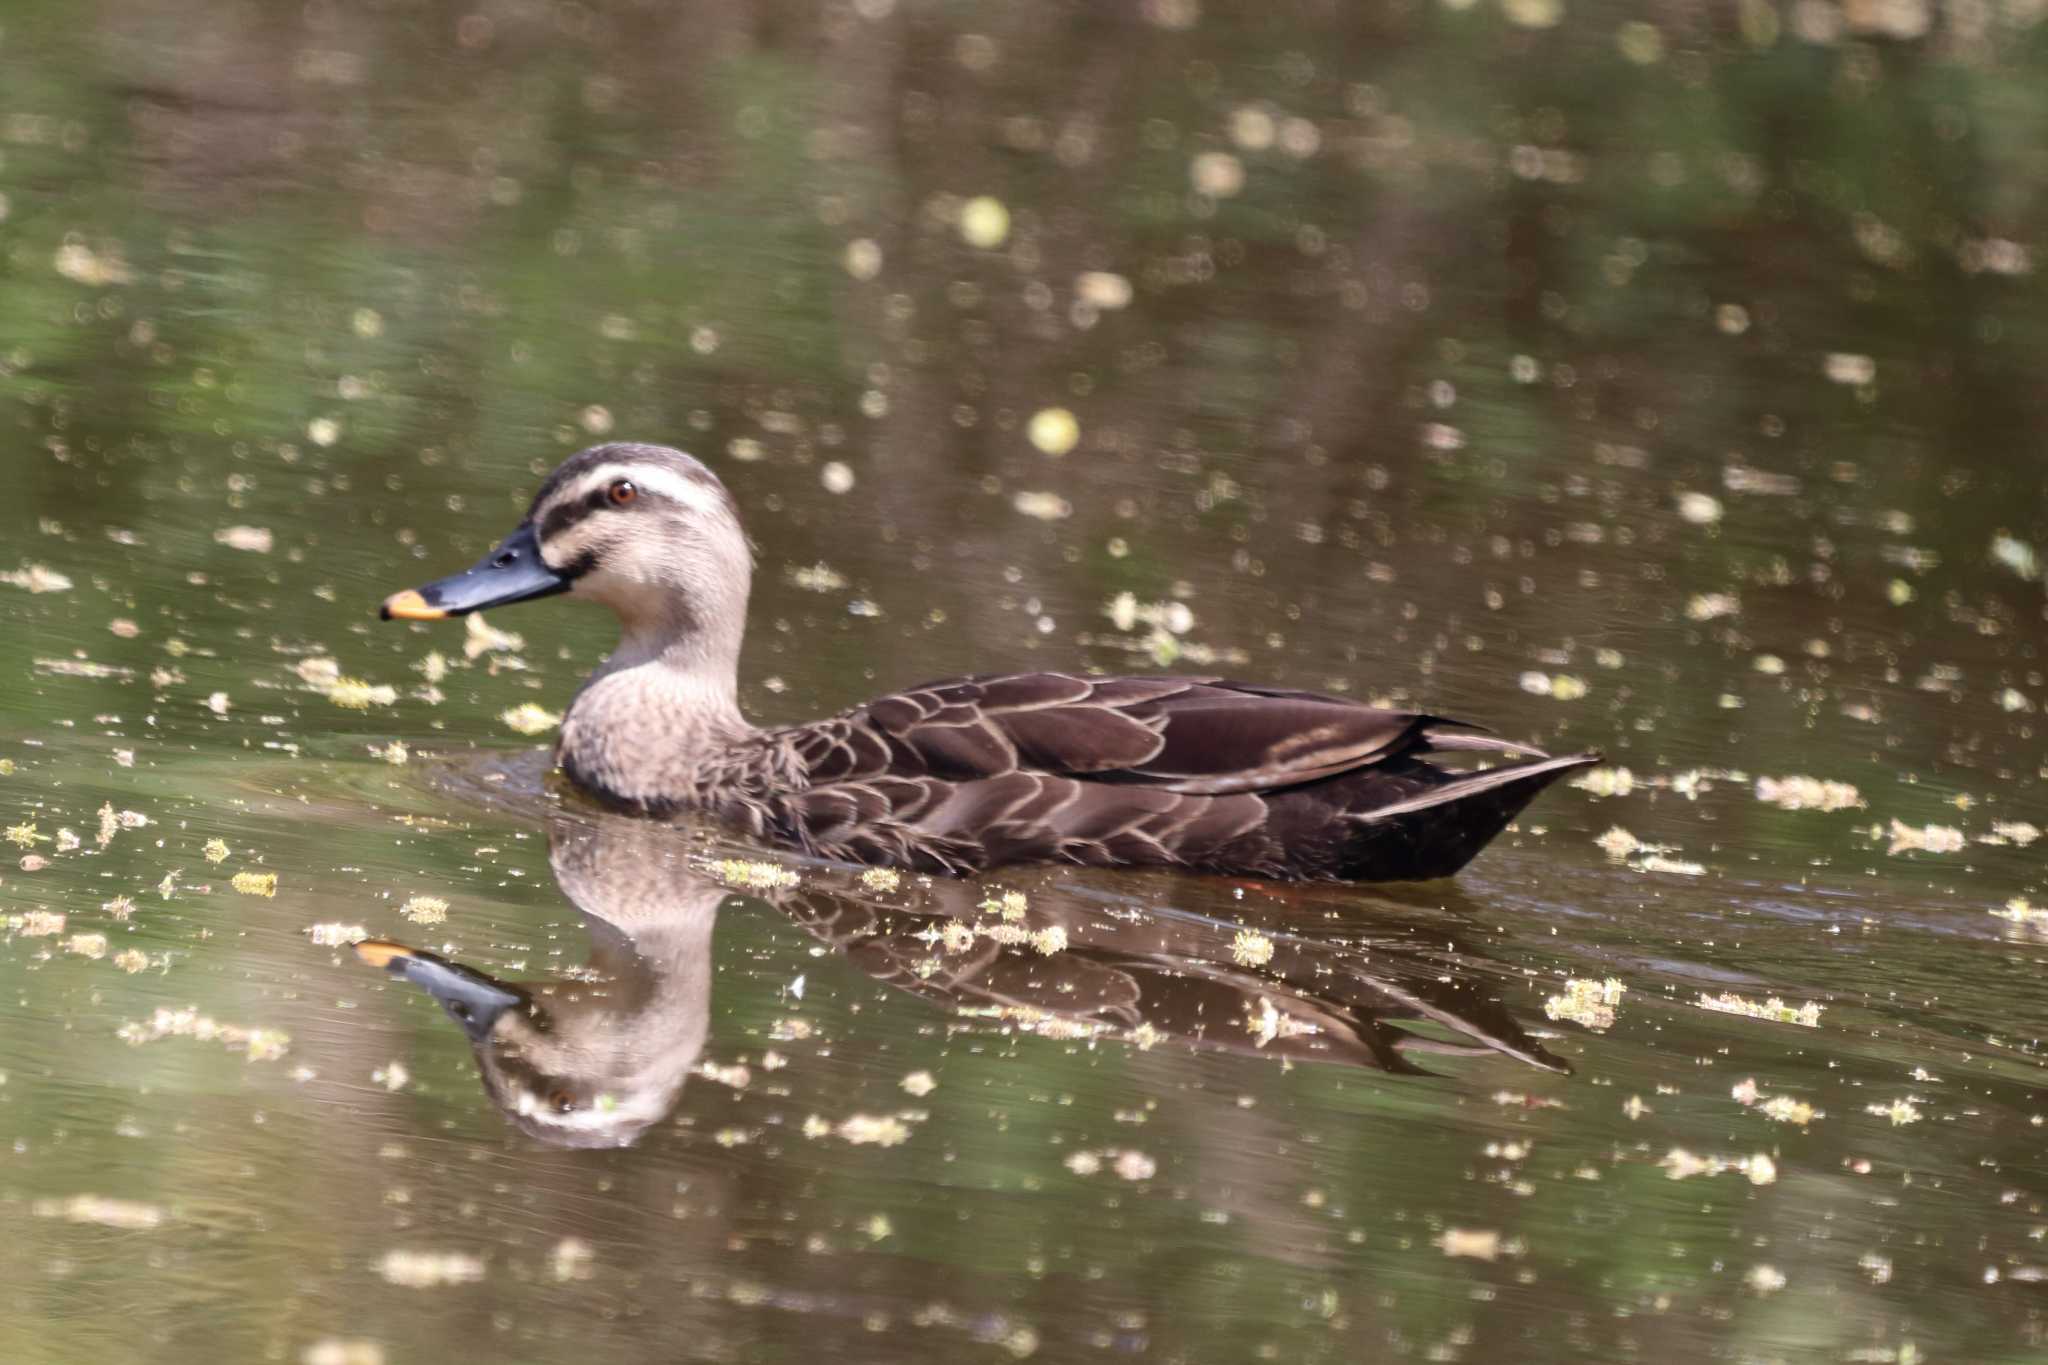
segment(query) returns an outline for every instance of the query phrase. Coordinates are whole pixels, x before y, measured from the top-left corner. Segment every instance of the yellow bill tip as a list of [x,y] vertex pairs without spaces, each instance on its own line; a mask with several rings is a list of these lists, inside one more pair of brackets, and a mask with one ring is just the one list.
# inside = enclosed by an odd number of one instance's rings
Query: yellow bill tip
[[373,967],[385,968],[395,961],[414,957],[414,951],[402,944],[384,940],[366,939],[352,945],[360,960]]
[[446,619],[447,611],[428,603],[418,590],[408,589],[393,594],[386,598],[382,604],[380,613],[383,619],[389,620],[393,619],[426,621]]

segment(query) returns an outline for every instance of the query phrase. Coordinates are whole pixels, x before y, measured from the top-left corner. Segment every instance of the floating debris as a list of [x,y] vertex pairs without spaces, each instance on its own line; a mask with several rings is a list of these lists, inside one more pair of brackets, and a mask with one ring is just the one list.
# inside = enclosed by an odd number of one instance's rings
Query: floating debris
[[1044,454],[1055,457],[1061,457],[1071,452],[1077,444],[1081,435],[1078,421],[1071,411],[1062,407],[1049,407],[1035,412],[1027,426],[1027,437],[1032,445]]
[[0,583],[5,583],[25,590],[32,594],[54,593],[68,591],[74,586],[72,580],[64,574],[37,563],[24,563],[23,567],[16,571],[0,574]]
[[27,822],[7,827],[1,837],[23,848],[32,848],[37,842],[50,842],[49,837],[41,834],[36,823]]
[[1687,492],[1679,495],[1676,501],[1678,514],[1682,520],[1695,525],[1710,525],[1720,522],[1724,513],[1723,506],[1719,499],[1703,492]]
[[1673,1181],[1699,1176],[1712,1176],[1731,1171],[1745,1175],[1754,1185],[1767,1185],[1777,1181],[1777,1169],[1774,1160],[1767,1154],[1759,1153],[1747,1157],[1699,1156],[1681,1148],[1673,1148],[1658,1164]]
[[62,659],[37,657],[32,662],[36,670],[56,676],[71,677],[99,680],[129,680],[135,676],[134,670],[125,667],[101,663],[79,658]]
[[909,1126],[899,1117],[856,1114],[840,1122],[833,1130],[841,1139],[855,1145],[874,1145],[893,1147],[907,1141],[911,1134]]
[[1244,1025],[1257,1047],[1264,1048],[1273,1041],[1317,1034],[1322,1031],[1319,1026],[1297,1018],[1280,1010],[1269,997],[1261,996],[1255,1006],[1247,1001]]
[[1594,841],[1610,858],[1619,861],[1648,846],[1636,836],[1619,825],[1611,827]]
[[1631,770],[1625,767],[1602,767],[1591,768],[1573,779],[1569,785],[1601,798],[1628,795],[1637,787],[1637,781]]
[[240,894],[268,898],[275,898],[279,875],[274,872],[261,873],[247,870],[235,874],[231,879],[232,888]]
[[1749,1078],[1732,1088],[1732,1097],[1739,1103],[1774,1121],[1790,1123],[1803,1127],[1826,1115],[1809,1103],[1786,1096],[1765,1096],[1761,1094],[1754,1078]]
[[978,908],[986,912],[999,913],[1006,921],[1017,921],[1023,919],[1028,909],[1028,898],[1023,892],[1016,890],[1005,890],[998,893],[993,893],[981,902]]
[[1583,698],[1588,693],[1588,686],[1584,679],[1571,675],[1550,675],[1534,669],[1521,674],[1517,683],[1522,690],[1535,695],[1549,696],[1557,700],[1570,701]]
[[373,1070],[371,1079],[390,1092],[396,1092],[404,1088],[410,1081],[409,1070],[400,1062],[395,1060]]
[[801,883],[800,875],[792,869],[767,861],[736,859],[723,859],[713,864],[713,871],[726,884],[751,890],[770,890],[793,889]]
[[316,923],[307,927],[304,932],[308,934],[312,943],[318,946],[340,947],[352,945],[370,937],[365,925],[349,924],[336,921]]
[[324,691],[341,681],[341,663],[322,654],[313,654],[292,665],[292,670],[306,686]]
[[112,965],[127,974],[135,974],[144,970],[151,964],[147,954],[138,949],[129,948],[117,953],[112,960]]
[[1263,934],[1251,929],[1243,929],[1236,933],[1232,946],[1233,959],[1241,965],[1252,967],[1262,967],[1268,964],[1274,956],[1275,946],[1272,940]]
[[1447,1228],[1433,1242],[1447,1257],[1477,1259],[1490,1262],[1497,1260],[1508,1244],[1497,1230]]
[[1231,153],[1211,151],[1198,154],[1190,161],[1189,178],[1195,190],[1210,199],[1233,197],[1242,190],[1246,179],[1243,163]]
[[1910,851],[1941,853],[1960,851],[1967,844],[1961,829],[1931,823],[1918,828],[1912,827],[1894,817],[1890,822],[1889,831],[1874,825],[1871,830],[1871,837],[1875,839],[1889,838],[1887,854],[1896,855]]
[[966,201],[961,207],[959,217],[959,229],[962,239],[969,245],[978,249],[991,250],[1001,246],[1008,238],[1010,230],[1010,213],[1000,200],[990,196],[979,196]]
[[232,1049],[242,1051],[250,1062],[275,1060],[285,1055],[289,1047],[289,1035],[274,1029],[252,1029],[219,1022],[190,1006],[180,1009],[158,1008],[148,1020],[126,1023],[117,1030],[117,1036],[131,1045],[138,1046],[169,1037],[188,1037],[204,1041],[218,1041]]
[[32,1211],[36,1217],[60,1219],[72,1223],[97,1225],[127,1231],[147,1230],[160,1226],[165,1220],[165,1213],[159,1206],[128,1200],[83,1194],[64,1199],[44,1199],[33,1202]]
[[1830,353],[1825,358],[1822,371],[1831,382],[1851,386],[1863,386],[1875,381],[1875,362],[1871,356],[1854,353]]
[[1611,977],[1604,980],[1571,978],[1566,981],[1563,992],[1549,997],[1544,1006],[1546,1017],[1554,1020],[1575,1022],[1595,1032],[1603,1032],[1615,1024],[1618,1005],[1627,988],[1622,981]]
[[374,706],[395,704],[399,696],[394,686],[369,683],[361,679],[339,675],[326,689],[325,694],[332,703],[346,709],[367,710]]
[[1050,925],[1031,934],[1028,941],[1033,950],[1042,955],[1050,956],[1066,949],[1068,942],[1066,930],[1060,925]]
[[94,960],[99,960],[105,956],[109,945],[107,937],[99,933],[83,933],[73,935],[65,942],[64,946],[67,952]]
[[698,1067],[697,1074],[705,1078],[727,1086],[735,1090],[743,1090],[751,1084],[751,1071],[744,1064],[720,1065],[706,1058]]
[[214,534],[213,541],[232,549],[254,553],[269,554],[274,546],[274,535],[270,529],[241,525],[237,525],[218,529]]
[[516,652],[524,648],[524,641],[522,636],[496,628],[488,623],[480,611],[464,617],[464,657],[473,660],[486,653],[497,652]]
[[1116,1153],[1111,1167],[1116,1175],[1128,1181],[1139,1181],[1152,1178],[1157,1173],[1157,1164],[1154,1159],[1142,1152],[1132,1149],[1125,1149]]
[[53,267],[60,275],[76,283],[99,287],[133,282],[134,274],[121,257],[118,246],[111,246],[103,253],[76,238],[63,242],[54,255]]
[[898,870],[889,868],[869,868],[862,872],[859,879],[861,886],[868,891],[877,892],[891,892],[897,890],[901,883],[901,875]]
[[522,735],[533,736],[548,732],[558,727],[562,719],[560,715],[549,711],[537,703],[527,702],[503,711],[499,718],[507,727]]
[[1812,809],[1827,812],[1864,806],[1864,802],[1857,788],[1851,784],[1803,775],[1793,775],[1779,778],[1759,777],[1756,782],[1755,791],[1757,799],[1789,811]]
[[874,279],[880,272],[884,263],[884,253],[879,244],[868,238],[860,238],[849,242],[843,255],[842,262],[849,275],[858,280],[865,281]]
[[2026,580],[2034,580],[2041,577],[2041,566],[2036,550],[2031,544],[2004,532],[1994,536],[1990,549],[1992,559]]
[[899,1083],[900,1088],[915,1097],[922,1098],[928,1095],[937,1088],[938,1083],[929,1071],[919,1070],[903,1077]]
[[1895,1100],[1887,1104],[1874,1104],[1865,1106],[1865,1112],[1871,1115],[1887,1118],[1893,1126],[1902,1126],[1919,1121],[1922,1117],[1918,1097],[1909,1096],[1903,1099]]
[[848,586],[848,578],[821,561],[809,567],[791,567],[787,572],[788,581],[798,589],[820,593],[828,593],[842,590]]
[[1988,844],[2009,844],[2026,847],[2041,837],[2042,829],[2028,822],[2006,822],[2000,821],[1992,824],[1989,834],[1978,836],[1978,842]]
[[1020,490],[1012,496],[1012,506],[1018,512],[1028,517],[1043,521],[1061,520],[1073,516],[1073,506],[1067,500],[1053,492]]
[[1077,275],[1074,282],[1074,292],[1077,299],[1093,308],[1104,311],[1116,311],[1126,307],[1133,301],[1134,291],[1130,279],[1120,274],[1103,271],[1089,271]]
[[1666,856],[1666,850],[1650,845],[1640,845],[1637,851],[1639,856],[1632,866],[1638,871],[1697,877],[1705,875],[1706,867],[1697,862]]
[[485,1275],[485,1265],[479,1258],[464,1253],[394,1250],[385,1255],[378,1264],[378,1273],[388,1283],[407,1288],[432,1288],[481,1281]]
[[1817,1027],[1824,1005],[1810,1001],[1796,1008],[1789,1006],[1782,998],[1774,996],[1760,1004],[1734,993],[1724,992],[1715,996],[1699,995],[1695,1003],[1702,1009],[1812,1028]]
[[2026,897],[2015,897],[2008,900],[2003,908],[1991,910],[1989,914],[2016,924],[2039,930],[2048,930],[2048,908],[2034,907]]
[[1703,622],[1737,614],[1740,610],[1740,600],[1736,595],[1724,593],[1694,594],[1688,599],[1685,610],[1687,618],[1696,622]]
[[8,915],[4,922],[8,929],[24,937],[47,937],[62,933],[66,927],[67,917],[64,912],[56,912],[43,909],[36,909],[17,914]]
[[216,837],[208,840],[202,849],[202,853],[208,863],[213,864],[219,864],[230,856],[231,850],[224,840]]
[[1761,1263],[1749,1269],[1744,1278],[1745,1285],[1758,1295],[1768,1295],[1783,1289],[1788,1282],[1786,1276],[1771,1265]]
[[427,895],[413,895],[401,906],[399,913],[408,920],[420,924],[440,924],[446,920],[450,902],[443,898]]

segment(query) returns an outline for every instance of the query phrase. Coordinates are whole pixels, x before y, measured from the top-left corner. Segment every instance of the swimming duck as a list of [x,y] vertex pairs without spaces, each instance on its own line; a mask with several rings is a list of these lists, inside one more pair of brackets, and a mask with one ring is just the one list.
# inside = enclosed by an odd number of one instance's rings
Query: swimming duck
[[[805,876],[801,885],[749,889],[868,977],[938,1005],[949,1029],[985,1027],[1049,1036],[1172,1041],[1195,1049],[1426,1075],[1420,1056],[1503,1057],[1560,1074],[1572,1068],[1527,1032],[1499,997],[1498,983],[1454,929],[1430,928],[1427,952],[1380,940],[1371,953],[1274,927],[1258,967],[1240,963],[1242,924],[1178,910],[1080,894],[1049,878],[994,910],[977,884],[948,879],[884,886],[826,869]],[[356,943],[360,959],[426,991],[465,1032],[489,1100],[522,1132],[555,1146],[629,1146],[674,1109],[712,1034],[713,932],[719,910],[733,893],[695,844],[648,820],[562,808],[548,818],[550,869],[592,935],[589,962],[561,979],[510,983],[423,949],[383,939]]]
[[[704,810],[760,838],[840,860],[960,875],[1015,861],[1154,866],[1273,879],[1418,880],[1455,874],[1548,784],[1598,755],[1551,756],[1441,716],[1383,709],[1312,692],[1191,676],[1098,677],[1058,672],[988,674],[921,684],[811,723],[758,729],[737,706],[737,675],[753,561],[734,501],[713,471],[682,451],[652,444],[608,443],[577,452],[545,479],[522,522],[474,567],[383,601],[384,619],[429,621],[561,593],[601,603],[620,619],[620,644],[578,691],[563,720],[555,757],[570,783],[611,805],[654,816]],[[1476,771],[1439,766],[1431,756],[1474,753],[1512,761]]]

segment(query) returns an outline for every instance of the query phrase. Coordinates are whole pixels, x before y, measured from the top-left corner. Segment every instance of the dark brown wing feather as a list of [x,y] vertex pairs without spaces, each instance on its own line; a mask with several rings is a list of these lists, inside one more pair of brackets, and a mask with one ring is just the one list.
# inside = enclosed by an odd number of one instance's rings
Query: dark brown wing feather
[[847,714],[856,728],[864,721],[921,757],[931,772],[952,778],[987,777],[1019,769],[1078,777],[1098,777],[1199,794],[1266,789],[1305,781],[1364,764],[1397,748],[1410,747],[1435,717],[1382,710],[1337,698],[1195,677],[1088,679],[1053,672],[953,680],[911,689]]
[[[1427,714],[1383,710],[1332,696],[1197,677],[1084,678],[1055,672],[952,679],[907,689],[822,722],[777,733],[801,775],[801,790],[782,801],[782,832],[822,854],[956,872],[1007,862],[1053,859],[1106,864],[1166,864],[1267,876],[1370,878],[1445,875],[1483,846],[1569,759],[1469,775],[1433,767],[1420,757],[1439,748],[1534,753]],[[1470,796],[1466,826],[1440,824],[1457,812],[1430,809],[1456,805]],[[1380,828],[1360,833],[1384,809]]]

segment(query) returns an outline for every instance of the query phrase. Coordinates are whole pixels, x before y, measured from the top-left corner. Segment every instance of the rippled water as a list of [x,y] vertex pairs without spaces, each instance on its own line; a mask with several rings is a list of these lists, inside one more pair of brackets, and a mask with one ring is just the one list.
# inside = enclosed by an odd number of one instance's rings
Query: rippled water
[[[2042,318],[2044,23],[2036,7],[1757,1],[1701,11],[1513,0],[1498,6],[827,4],[262,6],[155,1],[11,6],[0,25],[0,413],[7,431],[0,774],[0,1119],[0,1355],[9,1360],[866,1359],[2019,1361],[2048,1339],[2044,963]],[[595,614],[554,601],[491,614],[492,633],[376,623],[381,596],[467,562],[510,526],[548,466],[605,433],[685,444],[730,482],[760,551],[742,700],[764,722],[825,713],[882,688],[976,668],[1200,669],[1423,706],[1610,764],[1544,799],[1455,882],[1352,889],[1025,868],[971,884],[883,878],[594,812],[555,788],[513,708],[557,710],[610,641]],[[547,1023],[514,1054],[472,1045],[420,983],[467,1007],[504,997]],[[382,973],[345,945],[364,936],[421,953]]]

